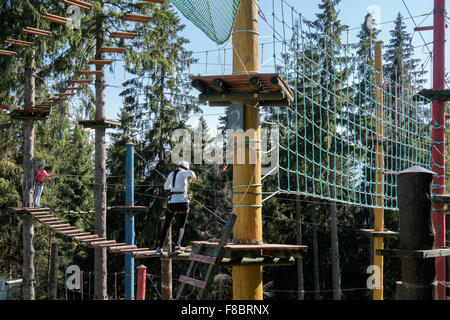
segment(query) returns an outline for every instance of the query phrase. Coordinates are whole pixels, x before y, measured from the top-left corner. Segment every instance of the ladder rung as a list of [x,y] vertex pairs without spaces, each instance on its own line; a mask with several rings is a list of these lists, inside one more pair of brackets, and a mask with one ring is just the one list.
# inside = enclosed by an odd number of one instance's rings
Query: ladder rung
[[183,275],[181,275],[179,279],[180,282],[194,286],[201,289],[206,289],[207,285],[208,285],[207,282],[200,280],[195,279],[187,277]]
[[211,265],[215,265],[217,260],[217,258],[216,257],[200,255],[196,254],[192,254],[189,256],[189,260],[198,262]]
[[69,223],[65,223],[62,221],[60,222],[56,222],[55,224],[49,225],[49,228],[53,230],[55,230],[63,228],[70,227],[70,224]]

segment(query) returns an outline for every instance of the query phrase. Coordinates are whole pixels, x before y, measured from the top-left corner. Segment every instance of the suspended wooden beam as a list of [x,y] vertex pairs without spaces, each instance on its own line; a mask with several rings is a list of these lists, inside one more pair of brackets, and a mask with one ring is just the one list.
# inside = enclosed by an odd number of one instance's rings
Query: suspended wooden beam
[[94,128],[114,128],[119,127],[121,126],[121,122],[113,120],[103,119],[101,120],[82,120],[78,123],[86,128],[96,129]]
[[103,71],[101,70],[88,71],[90,70],[86,71],[81,71],[80,74],[83,75],[98,75],[103,73]]
[[0,50],[0,55],[4,55],[9,56],[15,55],[17,53],[14,51],[4,50]]
[[97,65],[108,65],[114,62],[112,61],[114,60],[92,60],[88,63],[90,64]]
[[142,23],[146,23],[150,21],[151,20],[151,16],[143,15],[131,14],[127,14],[121,18],[123,19],[121,20],[137,22]]
[[110,35],[110,37],[114,38],[127,39],[133,39],[137,37],[138,33],[132,32],[112,32]]
[[85,88],[83,87],[66,87],[61,90],[66,91],[72,91],[76,90],[80,91],[78,90],[82,90]]
[[56,94],[58,97],[71,96],[75,95],[75,93],[74,93],[58,93]]
[[34,43],[25,41],[14,39],[9,38],[5,40],[5,44],[6,43],[14,45],[22,46],[27,47],[29,47]]
[[74,80],[70,81],[70,84],[85,84],[92,83],[93,81],[93,79],[83,79],[79,80]]
[[60,24],[67,24],[67,23],[69,19],[64,17],[56,16],[58,15],[48,14],[49,13],[42,15],[41,18],[48,21]]
[[153,3],[158,3],[162,4],[165,3],[166,0],[144,0],[142,1]]
[[98,51],[101,53],[123,53],[125,50],[125,48],[117,47],[103,47]]
[[22,32],[34,35],[45,37],[51,34],[51,32],[45,30],[29,27],[25,27],[27,28],[22,29]]
[[5,105],[0,105],[0,110],[9,110],[9,107]]
[[69,6],[76,6],[80,8],[80,9],[87,10],[91,9],[93,5],[89,3],[77,0],[64,0],[64,3]]

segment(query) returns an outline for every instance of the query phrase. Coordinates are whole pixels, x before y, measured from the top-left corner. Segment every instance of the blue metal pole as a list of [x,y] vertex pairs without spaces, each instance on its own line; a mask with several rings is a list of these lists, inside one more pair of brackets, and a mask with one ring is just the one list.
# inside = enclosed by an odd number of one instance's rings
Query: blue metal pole
[[[127,143],[126,147],[126,206],[134,206],[134,143]],[[131,256],[131,253],[125,253],[125,300],[135,300],[134,287],[134,260]],[[134,245],[135,236],[134,215],[130,213],[126,213],[125,228],[125,241],[127,245]]]

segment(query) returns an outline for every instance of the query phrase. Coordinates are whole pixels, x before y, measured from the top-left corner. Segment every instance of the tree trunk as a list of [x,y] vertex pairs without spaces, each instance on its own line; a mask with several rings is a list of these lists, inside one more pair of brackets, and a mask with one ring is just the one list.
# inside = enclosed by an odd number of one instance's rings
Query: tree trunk
[[[34,285],[35,277],[34,254],[34,224],[31,216],[25,215],[23,219],[23,264],[22,268],[23,288],[23,300],[35,300],[35,290]],[[24,126],[23,133],[23,207],[33,207],[34,157],[34,121],[30,120],[25,120],[23,126]],[[27,59],[25,73],[25,109],[34,107],[35,103],[35,80],[34,76],[35,68],[35,50],[31,48],[31,52]]]
[[[95,128],[95,184],[94,192],[95,202],[95,233],[100,237],[106,237],[106,143],[105,128]],[[107,248],[95,248],[94,259],[94,299],[103,300],[107,299]],[[97,64],[96,69],[103,71],[101,74],[96,75],[95,87],[96,89],[96,112],[95,119],[100,120],[105,119],[105,82],[104,67]],[[103,60],[103,54],[99,52],[104,42],[105,29],[103,17],[100,13],[97,19],[97,28],[98,32],[96,42],[96,50],[97,48],[96,60]],[[103,8],[103,0],[101,4]]]
[[[298,287],[298,300],[304,300],[304,279],[303,266],[303,262],[302,258],[298,258],[297,261],[297,265]],[[301,198],[300,196],[296,196],[296,208],[297,230],[297,243],[298,245],[302,245],[302,229],[301,208]]]
[[316,208],[317,207],[313,206],[312,211],[312,222],[313,250],[313,262],[314,284],[314,299],[316,300],[320,300],[320,290],[319,273],[318,252],[318,246],[317,227],[316,212]]
[[[333,293],[333,300],[341,300],[342,296],[340,282],[341,282],[340,277],[339,251],[339,245],[337,225],[337,209],[336,202],[332,201],[330,203],[331,225],[331,240],[332,262],[332,271]],[[330,198],[335,200],[336,194],[336,188],[332,185],[330,189]]]
[[[173,298],[172,289],[172,259],[161,259],[161,290],[162,300],[170,300]],[[164,251],[172,251],[172,226],[168,229],[168,234],[163,246]],[[165,222],[165,219],[162,219],[162,226]]]
[[57,294],[58,274],[57,275],[58,267],[58,244],[56,243],[52,243],[51,246],[51,254],[50,273],[50,277],[49,296],[49,300],[56,300],[57,298]]

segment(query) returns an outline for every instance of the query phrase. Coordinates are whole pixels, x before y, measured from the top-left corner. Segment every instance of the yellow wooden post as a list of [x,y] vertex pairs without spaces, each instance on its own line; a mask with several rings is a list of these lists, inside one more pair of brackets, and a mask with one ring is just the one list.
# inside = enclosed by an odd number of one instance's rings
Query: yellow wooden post
[[[246,244],[262,243],[262,207],[261,164],[260,143],[254,141],[259,141],[261,127],[259,119],[259,108],[244,101],[238,101],[244,104],[244,131],[253,132],[249,135],[235,135],[234,140],[249,141],[245,143],[235,143],[234,152],[233,179],[234,190],[233,199],[234,211],[238,217],[233,232],[234,240]],[[243,0],[239,8],[233,32],[233,73],[237,75],[258,73],[259,66],[258,59],[258,5],[257,0]],[[262,279],[262,266],[239,266],[233,268],[233,300],[263,300]],[[245,148],[245,164],[238,164],[236,148]],[[257,150],[256,164],[251,161],[255,150]]]
[[[383,102],[382,88],[383,80],[382,49],[382,42],[377,42],[375,48],[375,59],[376,79],[377,86],[376,93],[376,134],[377,132],[376,147],[377,152],[376,161],[376,204],[378,208],[374,209],[374,223],[375,231],[383,232],[384,230],[384,178],[384,129],[383,125],[384,121]],[[373,256],[374,265],[378,267],[380,272],[380,286],[373,289],[373,300],[383,300],[383,274],[384,260],[383,256],[378,256],[375,251],[384,249],[384,237],[374,237],[374,249]]]

